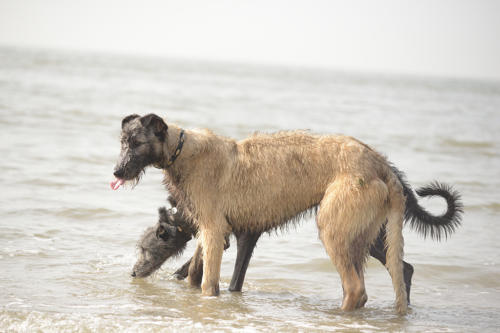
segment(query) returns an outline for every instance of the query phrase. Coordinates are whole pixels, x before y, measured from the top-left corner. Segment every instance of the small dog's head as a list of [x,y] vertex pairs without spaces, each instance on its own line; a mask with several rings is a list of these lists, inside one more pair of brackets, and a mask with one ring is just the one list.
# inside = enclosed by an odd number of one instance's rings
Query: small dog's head
[[167,133],[168,125],[158,116],[152,113],[142,117],[136,114],[125,117],[122,121],[121,144],[121,149],[118,161],[114,169],[114,175],[117,179],[110,184],[114,190],[118,189],[125,181],[132,180],[138,181],[141,174],[147,166],[160,163],[163,155],[163,146],[167,137]]
[[194,233],[192,228],[188,222],[183,218],[181,213],[174,208],[168,210],[163,207],[159,209],[159,222],[153,227],[147,228],[138,243],[139,257],[133,268],[132,277],[147,277],[160,268],[163,263],[170,257],[180,255],[185,248],[187,243],[192,237]]

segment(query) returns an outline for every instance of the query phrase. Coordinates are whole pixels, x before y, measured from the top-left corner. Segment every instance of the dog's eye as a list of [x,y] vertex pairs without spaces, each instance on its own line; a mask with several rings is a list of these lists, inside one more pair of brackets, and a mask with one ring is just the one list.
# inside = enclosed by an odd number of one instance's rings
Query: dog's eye
[[130,139],[129,140],[129,147],[132,148],[136,148],[142,144],[137,140],[138,139],[132,138]]
[[162,232],[164,233],[159,234],[159,238],[160,238],[165,241],[167,241],[169,237],[168,233],[166,232]]

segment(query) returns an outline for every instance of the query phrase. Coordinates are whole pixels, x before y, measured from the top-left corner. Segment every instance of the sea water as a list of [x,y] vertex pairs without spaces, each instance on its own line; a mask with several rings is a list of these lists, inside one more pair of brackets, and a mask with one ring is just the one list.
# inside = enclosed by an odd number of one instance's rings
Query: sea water
[[[500,83],[478,81],[355,73],[318,69],[278,67],[55,51],[1,48],[0,61],[0,331],[141,331],[240,331],[437,332],[494,332],[500,329]],[[437,179],[452,184],[463,196],[465,211],[462,226],[446,241],[434,242],[405,227],[405,260],[415,266],[409,314],[403,317],[394,312],[394,293],[388,272],[377,260],[369,259],[366,269],[366,285],[369,298],[364,309],[346,313],[339,310],[343,295],[339,276],[319,241],[313,216],[283,231],[261,236],[249,267],[242,293],[227,292],[237,248],[234,237],[223,258],[220,297],[202,297],[200,291],[172,277],[172,273],[194,253],[194,240],[181,257],[167,262],[152,278],[134,279],[129,275],[136,258],[136,243],[145,228],[157,222],[157,208],[166,205],[167,192],[162,184],[162,173],[151,167],[137,186],[112,191],[108,186],[119,151],[120,119],[131,114],[155,113],[185,128],[208,128],[217,134],[242,139],[254,133],[303,128],[317,134],[339,133],[354,136],[388,156],[389,160],[406,173],[414,189]],[[443,199],[422,200],[422,205],[437,215],[445,210]]]

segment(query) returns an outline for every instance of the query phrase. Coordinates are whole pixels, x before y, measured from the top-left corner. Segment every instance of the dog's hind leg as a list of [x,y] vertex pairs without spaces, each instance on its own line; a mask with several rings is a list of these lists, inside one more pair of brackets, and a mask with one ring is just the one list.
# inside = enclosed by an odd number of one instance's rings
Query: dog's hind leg
[[341,278],[342,283],[343,297],[341,309],[346,311],[350,311],[363,306],[366,302],[368,298],[366,292],[364,281],[363,270],[362,265],[363,261],[357,263],[358,265],[353,264],[351,257],[348,253],[353,251],[343,245],[339,244],[325,232],[320,232],[320,236],[327,252],[334,263]]
[[389,192],[389,207],[387,213],[386,235],[387,261],[386,266],[391,276],[396,297],[396,308],[399,314],[405,314],[407,311],[408,304],[403,272],[403,249],[404,241],[402,233],[404,212],[405,208],[405,199],[402,186],[400,182],[396,177],[388,178],[387,185]]
[[[386,263],[386,254],[387,250],[385,246],[386,232],[386,227],[385,225],[381,228],[376,241],[372,245],[370,249],[370,255],[380,261],[385,267]],[[414,269],[412,265],[404,261],[403,262],[404,267],[403,272],[407,295],[407,301],[410,305],[410,295],[412,280],[412,276],[414,272]]]
[[341,277],[344,296],[341,308],[348,311],[361,307],[367,302],[367,296],[364,281],[363,269],[370,245],[377,235],[385,217],[383,213],[386,209],[386,201],[388,194],[387,188],[383,182],[377,179],[368,182],[352,175],[337,176],[335,180],[328,188],[320,204],[317,220],[320,238],[328,254],[335,265]]

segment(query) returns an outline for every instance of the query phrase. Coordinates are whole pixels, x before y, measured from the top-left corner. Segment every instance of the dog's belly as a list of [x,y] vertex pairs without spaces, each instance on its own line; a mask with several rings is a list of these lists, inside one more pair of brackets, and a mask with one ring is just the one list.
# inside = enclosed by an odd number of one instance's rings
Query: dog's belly
[[261,178],[255,183],[249,182],[238,187],[238,191],[226,192],[227,216],[229,222],[235,231],[248,231],[258,232],[266,231],[281,226],[298,215],[318,205],[322,198],[329,182],[327,179],[332,177],[319,177],[297,176],[297,172],[293,175],[284,172],[278,176],[266,178]]

